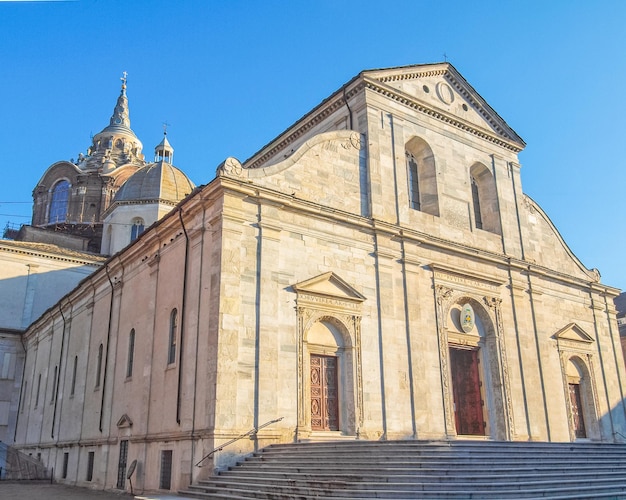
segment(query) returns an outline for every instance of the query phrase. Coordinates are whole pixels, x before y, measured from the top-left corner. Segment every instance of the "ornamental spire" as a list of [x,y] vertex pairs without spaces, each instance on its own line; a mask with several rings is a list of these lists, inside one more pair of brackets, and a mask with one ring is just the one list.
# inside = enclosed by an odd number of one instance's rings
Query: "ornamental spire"
[[121,79],[122,83],[120,95],[119,96],[112,116],[110,120],[110,126],[123,126],[130,129],[130,123],[128,101],[126,94],[127,80],[128,73],[125,70]]

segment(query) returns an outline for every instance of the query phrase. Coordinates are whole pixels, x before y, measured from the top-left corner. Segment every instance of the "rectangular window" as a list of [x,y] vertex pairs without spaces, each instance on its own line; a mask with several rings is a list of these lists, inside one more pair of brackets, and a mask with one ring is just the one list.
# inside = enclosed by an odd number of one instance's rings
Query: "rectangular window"
[[419,210],[421,209],[419,186],[418,173],[418,165],[414,155],[407,151],[406,154],[408,171],[409,181],[410,206],[412,209]]
[[72,377],[71,390],[70,396],[74,396],[75,392],[76,379],[77,371],[77,356],[75,356],[74,361]]
[[40,392],[41,378],[41,374],[38,375],[38,380],[36,394],[35,408],[38,406],[39,402]]
[[69,459],[69,452],[68,454],[67,452],[63,454],[63,461],[62,478],[65,479],[67,478],[68,467]]
[[132,376],[134,357],[135,329],[131,329],[129,336],[128,355],[127,364],[127,368],[126,377],[128,378]]
[[58,368],[56,365],[54,369],[54,374],[52,387],[52,391],[50,400],[50,404],[54,403],[55,399],[58,373]]
[[161,453],[161,461],[160,484],[160,489],[169,490],[171,489],[171,480],[172,458],[172,450],[163,450]]
[[100,387],[100,383],[102,367],[103,345],[104,344],[99,344],[97,363],[96,374],[96,378],[95,387],[96,389]]
[[12,353],[5,352],[0,359],[0,379],[6,379],[13,378],[14,374],[14,369],[12,370],[10,369],[12,364],[12,357],[13,359]]
[[24,390],[20,407],[20,413],[23,413],[28,391],[28,382],[26,379],[24,382]]
[[172,364],[175,362],[176,352],[177,328],[177,309],[173,309],[170,316],[169,344],[168,355],[168,364]]
[[483,229],[482,215],[481,210],[480,202],[479,189],[478,184],[473,177],[471,180],[471,187],[473,203],[474,214],[475,222],[475,227],[478,229]]
[[92,481],[93,477],[94,462],[95,452],[89,452],[88,455],[87,471],[86,480],[88,481]]

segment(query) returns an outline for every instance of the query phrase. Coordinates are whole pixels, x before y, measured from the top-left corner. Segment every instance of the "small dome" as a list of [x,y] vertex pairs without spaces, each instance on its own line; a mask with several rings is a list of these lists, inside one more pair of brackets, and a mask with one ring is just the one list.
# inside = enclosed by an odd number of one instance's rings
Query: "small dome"
[[151,201],[164,201],[176,203],[192,192],[195,186],[181,170],[166,162],[162,161],[144,166],[136,171],[121,187],[115,195],[113,202]]

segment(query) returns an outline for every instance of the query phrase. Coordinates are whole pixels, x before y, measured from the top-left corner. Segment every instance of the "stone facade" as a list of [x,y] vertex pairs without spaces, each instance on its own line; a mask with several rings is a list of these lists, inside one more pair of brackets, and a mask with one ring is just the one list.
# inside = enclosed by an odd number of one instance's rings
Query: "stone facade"
[[[37,453],[68,482],[102,488],[126,488],[125,474],[130,461],[137,460],[134,487],[145,490],[178,489],[266,444],[340,435],[363,439],[460,439],[571,441],[579,439],[619,442],[626,436],[624,398],[625,372],[613,302],[618,291],[600,283],[598,271],[586,269],[574,256],[540,207],[522,192],[518,153],[526,145],[450,64],[446,63],[362,72],[245,163],[230,157],[219,167],[216,178],[197,191],[74,290],[27,330],[26,389],[20,404],[17,439],[24,452]],[[202,459],[213,449],[268,422],[272,424]]]

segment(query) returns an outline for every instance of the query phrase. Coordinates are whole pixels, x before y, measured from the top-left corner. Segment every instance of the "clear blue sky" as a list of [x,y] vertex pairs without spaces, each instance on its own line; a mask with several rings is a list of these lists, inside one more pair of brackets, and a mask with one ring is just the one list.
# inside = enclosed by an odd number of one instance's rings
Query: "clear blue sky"
[[626,289],[624,254],[626,234],[620,221],[626,212],[626,159],[626,101],[622,95],[626,78],[626,0],[450,1],[369,1],[365,0],[297,1],[78,0],[15,2],[0,1],[0,94],[3,102],[0,135],[2,181],[0,185],[0,231],[7,222],[30,222],[32,190],[45,170],[56,161],[74,158],[90,146],[90,137],[107,125],[119,92],[121,72],[127,71],[132,128],[142,141],[147,158],[162,137],[162,122],[169,122],[168,137],[175,149],[174,162],[198,185],[213,180],[217,166],[227,157],[247,158],[361,70],[442,61],[445,56],[528,144],[521,156],[523,190],[543,207],[576,255],[590,268],[599,267],[604,283]]

